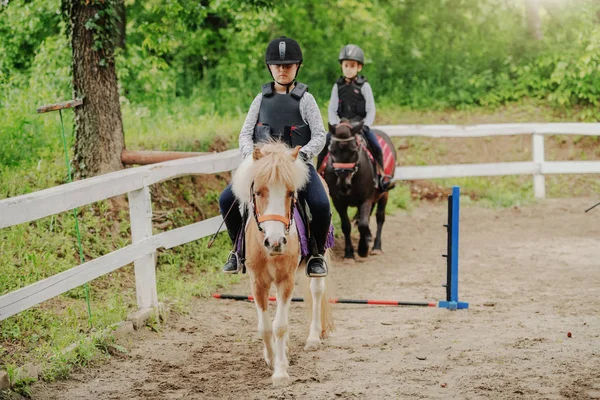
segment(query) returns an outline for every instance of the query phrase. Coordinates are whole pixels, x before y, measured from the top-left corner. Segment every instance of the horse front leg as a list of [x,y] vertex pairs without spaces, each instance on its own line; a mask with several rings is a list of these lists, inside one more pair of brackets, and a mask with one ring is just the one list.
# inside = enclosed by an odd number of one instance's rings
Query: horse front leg
[[294,274],[291,273],[287,276],[276,280],[277,296],[277,308],[275,318],[273,324],[273,331],[275,335],[275,354],[274,371],[272,378],[274,386],[283,386],[290,383],[290,378],[287,371],[289,364],[287,354],[287,344],[289,333],[289,310],[291,302],[291,297],[294,285]]
[[322,323],[322,303],[325,290],[325,277],[320,278],[309,278],[310,282],[310,289],[312,300],[312,307],[310,327],[309,335],[304,350],[309,351],[317,350],[321,343],[320,338],[323,330]]
[[340,217],[342,230],[345,238],[345,248],[344,259],[354,259],[354,249],[351,240],[351,222],[348,216],[348,206],[344,204],[340,204],[334,201],[334,205]]
[[377,209],[376,213],[377,229],[376,236],[372,250],[370,254],[382,254],[381,241],[382,227],[385,221],[385,211],[388,200],[388,196],[389,192],[385,192],[377,202]]
[[270,318],[268,312],[268,299],[270,284],[258,281],[254,278],[252,280],[252,292],[257,310],[258,318],[258,332],[263,340],[264,348],[263,352],[265,360],[269,368],[273,368],[274,350],[273,333]]
[[368,255],[370,236],[371,238],[371,232],[369,228],[369,219],[371,211],[372,205],[372,201],[366,201],[360,205],[359,210],[359,216],[358,229],[360,233],[360,237],[359,241],[358,252],[359,256],[364,257]]

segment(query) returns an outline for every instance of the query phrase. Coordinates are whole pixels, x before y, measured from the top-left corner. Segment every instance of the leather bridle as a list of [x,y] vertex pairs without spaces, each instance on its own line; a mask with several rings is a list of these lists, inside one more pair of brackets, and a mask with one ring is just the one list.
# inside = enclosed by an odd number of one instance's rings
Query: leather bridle
[[260,215],[259,211],[256,204],[256,194],[254,190],[254,180],[250,187],[250,192],[252,200],[252,204],[253,214],[255,220],[258,228],[261,233],[265,233],[260,224],[267,221],[277,221],[283,223],[285,227],[285,234],[288,235],[293,219],[294,208],[296,203],[297,197],[295,191],[290,200],[290,211],[288,217],[277,214],[272,214]]

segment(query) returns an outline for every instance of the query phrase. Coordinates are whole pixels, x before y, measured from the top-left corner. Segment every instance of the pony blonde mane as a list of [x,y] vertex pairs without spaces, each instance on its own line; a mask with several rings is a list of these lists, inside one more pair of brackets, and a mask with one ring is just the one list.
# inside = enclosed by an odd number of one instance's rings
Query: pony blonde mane
[[232,189],[237,198],[242,202],[246,204],[250,202],[250,187],[253,181],[256,187],[266,186],[270,184],[277,183],[289,186],[296,191],[301,190],[306,184],[308,180],[308,167],[299,157],[293,160],[291,156],[291,151],[285,144],[278,142],[273,142],[255,146],[261,152],[262,157],[257,160],[252,156],[247,157],[241,164],[233,175],[232,184]]

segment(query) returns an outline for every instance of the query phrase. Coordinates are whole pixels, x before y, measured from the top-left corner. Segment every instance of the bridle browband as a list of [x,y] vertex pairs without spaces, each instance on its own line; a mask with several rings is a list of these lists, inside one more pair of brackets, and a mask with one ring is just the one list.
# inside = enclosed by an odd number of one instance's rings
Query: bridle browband
[[254,181],[252,181],[250,188],[250,192],[252,200],[253,215],[257,225],[258,229],[261,233],[265,233],[260,224],[267,221],[277,221],[283,223],[285,226],[285,234],[288,235],[293,219],[294,208],[296,203],[296,192],[291,198],[290,203],[290,212],[288,217],[276,214],[260,215],[256,203],[256,194],[254,190]]

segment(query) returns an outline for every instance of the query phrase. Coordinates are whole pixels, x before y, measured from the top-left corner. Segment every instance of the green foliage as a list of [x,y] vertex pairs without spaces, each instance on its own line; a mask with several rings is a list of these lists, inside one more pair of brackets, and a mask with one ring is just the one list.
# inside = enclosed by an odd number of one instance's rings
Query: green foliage
[[[116,58],[123,100],[157,109],[175,98],[187,98],[218,114],[243,113],[261,84],[270,79],[263,62],[264,50],[269,40],[282,34],[296,38],[303,47],[305,59],[298,78],[307,83],[321,105],[326,103],[333,82],[340,72],[337,57],[338,50],[346,43],[357,43],[366,51],[367,63],[363,71],[373,86],[378,106],[401,105],[413,108],[467,108],[477,106],[495,106],[527,97],[546,99],[556,106],[597,105],[599,96],[598,71],[600,36],[597,13],[599,6],[592,0],[567,0],[560,2],[540,1],[544,39],[540,41],[529,40],[523,2],[518,0],[404,0],[398,1],[374,0],[300,0],[292,2],[223,0],[160,0],[126,1],[126,47]],[[68,69],[70,58],[58,0],[14,0],[5,8],[0,19],[0,86],[25,90],[32,81],[39,86],[53,85],[62,94],[69,92]],[[113,0],[99,3],[100,11],[87,25],[95,32],[96,49],[102,51],[113,49],[117,18]],[[46,74],[58,73],[55,82],[29,78],[44,70],[34,68],[46,65]],[[0,94],[0,102],[6,102],[4,89]],[[20,119],[13,129],[21,129]]]

